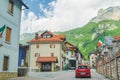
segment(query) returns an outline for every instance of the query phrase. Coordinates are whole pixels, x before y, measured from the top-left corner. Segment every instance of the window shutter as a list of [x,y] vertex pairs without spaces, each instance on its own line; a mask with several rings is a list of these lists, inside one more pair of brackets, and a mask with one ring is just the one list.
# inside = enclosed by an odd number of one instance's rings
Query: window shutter
[[50,48],[52,48],[52,44],[50,44]]
[[14,5],[13,1],[9,0],[8,12],[13,13],[13,3]]
[[39,44],[36,44],[36,48],[39,48]]
[[11,42],[10,41],[11,29],[7,27],[6,32],[6,37],[5,41],[7,42]]
[[3,68],[4,72],[6,70],[8,70],[8,61],[9,57],[8,56],[4,56]]
[[55,56],[54,55],[54,53],[51,53],[51,57]]

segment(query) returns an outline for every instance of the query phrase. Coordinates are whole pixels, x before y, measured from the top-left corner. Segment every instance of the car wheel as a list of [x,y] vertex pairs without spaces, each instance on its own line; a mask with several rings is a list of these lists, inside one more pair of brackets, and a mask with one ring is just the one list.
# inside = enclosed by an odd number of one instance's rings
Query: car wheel
[[76,75],[75,78],[78,78]]

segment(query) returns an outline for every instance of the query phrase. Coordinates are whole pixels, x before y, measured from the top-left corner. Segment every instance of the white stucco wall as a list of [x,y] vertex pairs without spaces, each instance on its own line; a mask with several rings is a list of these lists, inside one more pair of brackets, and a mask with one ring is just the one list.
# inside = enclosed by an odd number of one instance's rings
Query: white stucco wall
[[1,47],[0,48],[0,67],[1,65],[0,70],[0,72],[4,71],[2,70],[3,68],[3,60],[4,56],[9,56],[9,65],[8,72],[17,72],[18,64],[18,60],[19,46],[19,42],[20,26],[20,18],[21,12],[20,8],[18,8],[15,4],[14,6],[13,15],[9,14],[8,11],[8,6],[9,0],[0,0],[0,26],[1,28],[4,24],[8,27],[11,28],[11,36],[10,43],[6,43],[5,40],[5,35],[6,37],[5,32],[7,31],[4,31],[2,41],[3,46]]
[[67,51],[68,53],[67,58],[68,56],[68,60],[76,60],[75,53],[73,51],[73,56],[71,56],[72,52],[71,51]]

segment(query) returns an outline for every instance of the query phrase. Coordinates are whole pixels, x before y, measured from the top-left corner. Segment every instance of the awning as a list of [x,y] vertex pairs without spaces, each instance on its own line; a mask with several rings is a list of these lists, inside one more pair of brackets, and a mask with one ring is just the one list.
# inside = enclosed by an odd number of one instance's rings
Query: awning
[[37,62],[57,62],[57,57],[38,57],[36,61]]

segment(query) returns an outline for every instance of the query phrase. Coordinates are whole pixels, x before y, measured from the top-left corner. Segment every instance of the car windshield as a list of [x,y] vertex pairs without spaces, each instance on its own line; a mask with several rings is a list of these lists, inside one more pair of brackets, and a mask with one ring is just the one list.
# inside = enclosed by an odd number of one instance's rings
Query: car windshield
[[79,66],[78,69],[85,69],[89,67],[86,66]]

